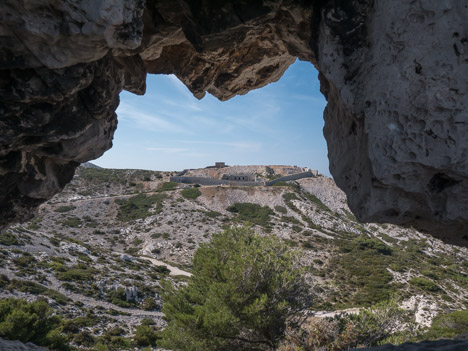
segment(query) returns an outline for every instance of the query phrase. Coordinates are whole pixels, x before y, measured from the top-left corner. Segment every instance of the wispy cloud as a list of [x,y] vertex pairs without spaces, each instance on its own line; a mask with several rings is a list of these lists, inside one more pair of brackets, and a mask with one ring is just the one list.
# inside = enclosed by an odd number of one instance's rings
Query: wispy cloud
[[167,76],[170,80],[171,84],[183,95],[188,98],[197,100],[196,99],[190,91],[185,85],[185,84],[180,81],[174,74],[171,74]]
[[190,144],[214,145],[228,147],[236,149],[240,149],[256,151],[260,150],[262,148],[263,144],[259,142],[241,141],[228,142],[212,141],[204,141],[186,140],[182,140],[181,143]]
[[141,110],[125,103],[121,103],[117,111],[120,120],[128,120],[136,123],[140,128],[149,129],[153,131],[162,132],[166,132],[186,134],[194,134],[190,129],[185,128],[179,124],[172,123],[168,121],[168,118],[161,117],[156,114],[151,114],[139,111]]
[[157,151],[169,153],[180,153],[189,151],[188,149],[184,148],[179,148],[161,147],[147,147],[146,149],[150,151]]
[[172,157],[187,158],[205,158],[210,156],[210,154],[208,153],[193,151],[187,148],[169,147],[147,147],[146,150],[151,151],[156,151],[160,153],[163,153],[175,155]]
[[326,105],[326,103],[325,99],[319,96],[315,96],[303,94],[295,94],[297,95],[292,95],[288,98],[292,99],[299,100],[312,103],[312,104],[316,104],[320,106],[322,106]]

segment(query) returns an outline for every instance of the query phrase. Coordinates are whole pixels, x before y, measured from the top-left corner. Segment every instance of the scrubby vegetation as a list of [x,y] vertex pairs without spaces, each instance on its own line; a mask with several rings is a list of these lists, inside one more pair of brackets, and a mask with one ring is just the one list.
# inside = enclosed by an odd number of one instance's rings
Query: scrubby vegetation
[[236,228],[214,235],[210,242],[203,245],[196,251],[193,262],[193,275],[186,286],[181,286],[178,290],[168,285],[164,296],[165,302],[163,309],[168,325],[162,333],[161,346],[174,350],[272,350],[282,339],[287,319],[291,323],[297,315],[309,305],[310,297],[309,288],[304,280],[304,272],[299,263],[299,254],[275,237],[264,237],[255,235],[253,231],[243,228]]
[[341,313],[333,317],[319,318],[310,318],[298,328],[290,328],[279,351],[317,350],[338,351],[359,347],[371,347],[387,343],[393,343],[397,344],[416,339],[420,333],[410,312],[399,308],[395,301],[388,301],[363,310],[356,314]]
[[74,206],[66,205],[62,205],[64,206],[60,206],[54,209],[54,211],[59,213],[63,213],[71,211],[76,208]]
[[327,268],[330,275],[334,275],[339,285],[337,290],[331,297],[331,302],[338,303],[343,303],[342,307],[355,306],[368,306],[389,299],[392,293],[393,289],[391,285],[393,278],[392,274],[387,270],[388,265],[392,262],[392,249],[380,241],[361,235],[350,241],[344,240],[338,241],[340,252],[331,261]]
[[197,188],[193,187],[195,188],[191,188],[183,189],[181,192],[181,194],[184,198],[189,199],[195,199],[201,195],[201,191]]
[[40,295],[49,297],[55,300],[58,304],[62,305],[66,305],[71,300],[55,290],[46,287],[40,284],[31,281],[19,280],[14,279],[10,281],[5,275],[3,278],[3,282],[4,283],[0,282],[0,288],[3,284],[5,289],[12,291],[14,290],[35,295]]
[[122,170],[109,169],[99,168],[80,168],[79,173],[80,177],[83,177],[87,182],[100,183],[111,183],[126,184],[126,179],[122,175]]
[[137,219],[146,218],[153,213],[149,211],[155,206],[154,213],[158,213],[162,211],[163,206],[163,202],[166,197],[166,194],[160,194],[146,195],[142,193],[134,196],[127,199],[119,199],[115,201],[121,206],[118,213],[118,219],[124,222],[126,222]]
[[425,291],[430,292],[436,292],[440,290],[439,286],[432,280],[422,277],[414,277],[408,282],[411,284]]
[[0,337],[10,340],[19,340],[23,342],[31,342],[41,346],[46,346],[53,350],[67,350],[66,337],[60,332],[61,319],[52,314],[51,308],[43,301],[37,301],[29,303],[23,300],[9,298],[0,301]]
[[468,310],[464,310],[462,311],[455,311],[440,315],[435,318],[431,326],[424,334],[422,338],[424,339],[435,340],[443,338],[453,338],[459,335],[466,334],[468,331]]
[[81,282],[90,281],[94,279],[97,273],[97,270],[84,263],[77,263],[79,264],[69,267],[62,265],[55,265],[54,268],[57,274],[57,278],[60,280],[67,281]]
[[0,245],[12,246],[15,245],[21,245],[21,243],[15,235],[10,232],[2,232],[4,233],[0,233]]
[[265,228],[270,228],[270,216],[274,214],[273,210],[267,206],[261,206],[257,204],[251,203],[236,203],[226,209],[229,210],[227,211],[237,214],[237,220],[261,226]]
[[158,189],[158,191],[168,191],[176,189],[178,185],[178,183],[174,182],[164,182]]
[[154,322],[147,319],[142,321],[141,325],[137,326],[135,333],[134,339],[135,343],[139,346],[157,346],[157,342],[159,338],[159,334],[157,330],[153,326]]
[[[411,305],[414,300],[419,317],[430,319],[439,311],[461,310],[468,306],[468,250],[450,246],[410,229],[402,229],[389,225],[368,225],[358,223],[341,199],[330,198],[325,191],[318,191],[320,199],[307,193],[307,182],[278,183],[275,187],[207,187],[179,185],[166,183],[171,173],[130,170],[81,170],[64,192],[45,205],[35,220],[12,227],[0,236],[0,266],[4,275],[0,275],[1,296],[20,296],[30,300],[45,300],[62,319],[57,329],[72,347],[93,351],[161,347],[158,328],[161,324],[160,312],[165,300],[160,298],[160,279],[172,281],[178,291],[186,284],[193,284],[188,276],[172,276],[166,266],[158,266],[139,258],[138,253],[167,263],[188,272],[192,270],[191,259],[196,249],[208,241],[215,232],[246,224],[261,235],[270,232],[283,238],[284,246],[303,249],[302,263],[307,282],[315,285],[307,292],[313,299],[312,311],[334,311],[350,308],[373,308],[373,313],[389,314],[374,307],[394,297]],[[371,343],[366,341],[370,334],[375,334],[376,316],[365,315],[363,310],[359,316],[340,315],[333,319],[309,319],[299,329],[290,324],[281,337],[286,350],[335,350],[353,345],[364,345],[427,338],[452,337],[466,330],[464,313],[458,311],[437,317],[429,330],[380,336]],[[238,293],[236,303],[245,307],[244,316],[255,314],[251,311],[263,306],[263,295],[252,301],[243,300]],[[211,314],[212,320],[224,323],[223,316],[232,317],[234,313],[221,314],[221,308],[214,312],[206,306],[195,311]],[[129,287],[137,287],[138,299],[128,301],[124,290]],[[229,285],[227,281],[212,285],[213,292]],[[157,324],[141,320],[143,314],[150,314]],[[211,323],[209,331],[220,332]],[[401,324],[412,327],[411,319]],[[186,313],[192,318],[192,310],[188,307]],[[214,298],[207,302],[215,304],[219,301]],[[200,315],[198,321],[202,324],[205,317]],[[242,349],[237,343],[233,348]]]

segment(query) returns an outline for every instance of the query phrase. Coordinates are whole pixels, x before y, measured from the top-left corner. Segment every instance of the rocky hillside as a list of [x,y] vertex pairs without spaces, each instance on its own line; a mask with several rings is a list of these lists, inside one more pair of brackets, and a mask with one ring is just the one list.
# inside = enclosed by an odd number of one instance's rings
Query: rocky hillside
[[[155,329],[164,325],[161,312],[160,279],[164,277],[177,282],[184,282],[190,274],[191,257],[199,245],[209,240],[212,234],[232,225],[251,225],[258,233],[272,233],[303,250],[303,262],[309,269],[308,280],[315,298],[314,311],[332,311],[367,306],[392,297],[398,298],[403,306],[414,311],[418,322],[428,326],[434,316],[443,311],[466,308],[468,301],[468,249],[451,246],[411,229],[403,229],[390,225],[365,225],[358,223],[347,207],[345,196],[329,178],[320,176],[287,183],[281,182],[272,187],[196,186],[168,182],[169,177],[175,173],[138,170],[118,170],[80,167],[75,177],[63,192],[41,206],[38,216],[33,221],[16,226],[0,236],[0,297],[19,297],[31,300],[39,296],[48,300],[59,314],[69,319],[68,326],[64,330],[76,345],[90,346],[98,341],[120,343],[134,333],[136,327],[151,320]],[[271,177],[280,175],[271,172],[269,167],[267,174]]]

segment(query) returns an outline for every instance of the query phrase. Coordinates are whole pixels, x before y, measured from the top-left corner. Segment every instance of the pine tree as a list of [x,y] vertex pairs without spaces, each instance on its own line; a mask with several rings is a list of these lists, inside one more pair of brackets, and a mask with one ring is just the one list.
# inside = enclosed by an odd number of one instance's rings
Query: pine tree
[[158,345],[175,351],[240,350],[273,350],[283,337],[286,323],[290,324],[300,317],[305,308],[310,304],[310,288],[304,280],[305,272],[299,263],[300,253],[276,237],[256,235],[250,228],[234,228],[215,235],[209,243],[201,245],[194,255],[193,264],[193,274],[187,285],[175,289],[172,285],[166,284],[163,309],[168,325],[162,333],[162,340]]

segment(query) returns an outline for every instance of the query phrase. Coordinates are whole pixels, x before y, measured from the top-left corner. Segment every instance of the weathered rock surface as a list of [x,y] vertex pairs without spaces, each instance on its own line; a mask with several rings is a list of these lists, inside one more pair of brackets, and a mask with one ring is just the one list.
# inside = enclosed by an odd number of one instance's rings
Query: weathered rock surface
[[468,349],[468,341],[464,340],[439,340],[435,341],[426,341],[418,343],[405,343],[398,346],[390,345],[390,344],[378,347],[373,348],[357,349],[353,349],[357,351],[359,350],[374,351],[464,351]]
[[[352,43],[353,51],[346,54],[344,46],[329,31],[333,24],[320,31],[320,53],[318,59],[320,69],[327,82],[322,85],[328,96],[328,106],[325,112],[325,134],[329,147],[330,169],[337,183],[347,194],[350,207],[360,220],[411,225],[453,242],[464,245],[468,243],[467,217],[468,211],[467,106],[468,43],[467,34],[468,5],[464,2],[416,1],[412,2],[398,1],[374,1],[374,6],[367,16],[365,38],[359,45]],[[331,16],[336,25],[340,25],[341,17]]]
[[46,351],[46,349],[35,345],[31,343],[27,343],[25,344],[21,342],[17,341],[12,341],[0,339],[0,350],[5,351]]
[[337,183],[347,194],[351,209],[361,221],[389,222],[419,228],[452,242],[468,246],[468,182],[466,97],[468,61],[466,56],[468,7],[461,1],[352,1],[334,0],[300,1],[206,1],[168,0],[154,1],[130,0],[63,1],[49,0],[26,1],[6,0],[0,4],[0,187],[0,226],[30,216],[37,205],[59,191],[70,179],[78,164],[97,157],[110,147],[115,127],[119,92],[124,89],[140,94],[144,93],[146,73],[174,73],[200,99],[207,91],[223,100],[277,80],[296,57],[312,62],[319,70],[322,89],[328,100],[325,116],[325,134],[329,147],[330,169]]
[[73,1],[19,1],[11,0],[0,4],[0,157],[0,226],[30,217],[37,206],[61,190],[71,179],[78,164],[97,157],[112,146],[112,137],[117,124],[115,111],[119,102],[119,93],[124,88],[137,93],[144,93],[145,71],[143,62],[139,56],[114,57],[109,51],[113,48],[124,48],[131,49],[139,45],[141,38],[143,1],[101,1],[77,3]]

